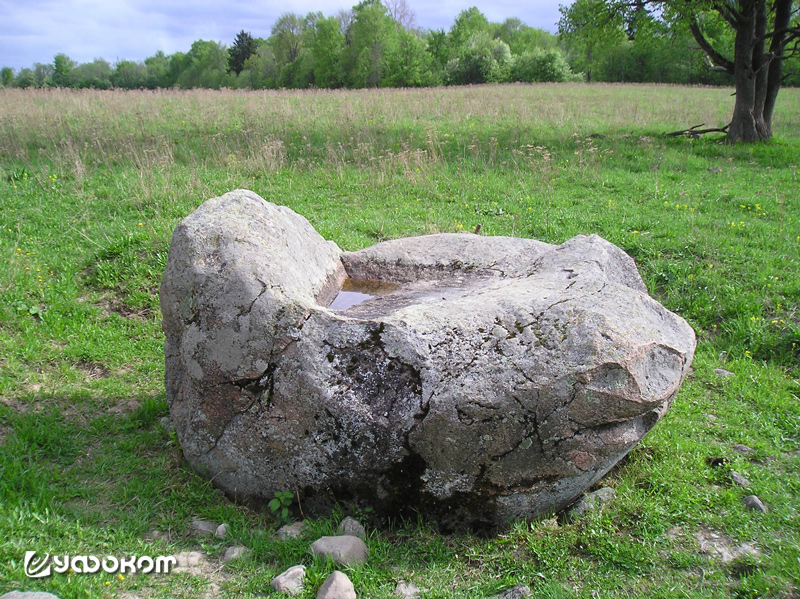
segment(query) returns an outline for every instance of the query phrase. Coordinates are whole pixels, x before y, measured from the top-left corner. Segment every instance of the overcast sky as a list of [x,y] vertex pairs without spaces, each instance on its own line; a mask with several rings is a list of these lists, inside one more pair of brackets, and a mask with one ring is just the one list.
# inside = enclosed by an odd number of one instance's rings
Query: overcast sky
[[[193,41],[202,39],[231,44],[240,30],[249,31],[254,37],[268,37],[273,24],[282,13],[293,12],[303,15],[319,10],[326,16],[333,16],[341,9],[350,9],[358,0],[285,0],[281,1],[231,0],[0,0],[0,66],[9,66],[17,70],[37,63],[51,63],[55,54],[63,52],[80,64],[102,57],[112,63],[122,59],[141,60],[161,50],[168,54],[178,51],[188,51]],[[415,13],[418,27],[447,30],[461,11],[475,5],[490,21],[500,22],[509,17],[517,17],[530,26],[555,31],[559,4],[569,4],[571,0],[530,0],[523,2],[508,0],[406,0]]]

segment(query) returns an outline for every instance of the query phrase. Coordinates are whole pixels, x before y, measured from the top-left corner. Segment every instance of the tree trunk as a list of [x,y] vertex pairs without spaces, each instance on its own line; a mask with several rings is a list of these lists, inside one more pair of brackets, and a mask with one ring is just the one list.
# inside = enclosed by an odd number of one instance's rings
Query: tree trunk
[[771,123],[766,123],[764,116],[764,108],[767,94],[770,58],[766,56],[766,41],[765,36],[767,28],[768,12],[766,2],[757,2],[755,9],[756,16],[755,23],[755,39],[752,51],[752,61],[755,78],[755,97],[754,114],[757,132],[760,140],[768,140],[772,137]]
[[[783,35],[774,35],[770,45],[770,51],[772,58],[769,68],[766,95],[764,107],[764,121],[771,127],[772,119],[777,96],[783,79],[783,62],[785,38]],[[791,24],[792,0],[776,0],[774,5],[775,17],[774,30],[777,32],[786,30]]]
[[[772,138],[772,119],[777,96],[781,86],[783,71],[782,64],[787,31],[791,24],[792,0],[774,0],[774,22],[769,24],[769,7],[766,0],[745,0],[739,3],[740,12],[736,16],[735,54],[733,68],[736,93],[736,100],[733,115],[728,132],[728,139],[731,143],[763,141]],[[768,52],[766,41],[771,40]]]
[[730,143],[745,142],[754,142],[761,140],[757,125],[757,118],[763,118],[763,114],[756,115],[756,75],[753,58],[756,39],[756,5],[765,2],[765,0],[745,0],[740,3],[740,13],[737,20],[734,54],[734,78],[736,98],[734,109],[727,136]]

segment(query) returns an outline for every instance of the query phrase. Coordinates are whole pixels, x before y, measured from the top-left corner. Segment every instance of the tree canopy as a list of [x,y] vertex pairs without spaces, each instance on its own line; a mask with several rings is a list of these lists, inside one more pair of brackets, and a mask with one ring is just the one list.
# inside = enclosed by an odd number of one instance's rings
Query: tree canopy
[[[492,23],[475,7],[464,10],[455,19],[450,31],[426,31],[416,27],[416,18],[406,0],[363,0],[349,10],[341,10],[336,15],[283,13],[274,23],[265,38],[255,37],[252,32],[241,30],[229,47],[217,41],[196,40],[187,51],[166,55],[160,51],[141,62],[122,60],[113,65],[101,59],[79,65],[62,52],[49,64],[37,64],[28,69],[6,70],[0,83],[4,86],[123,88],[192,87],[267,88],[405,87],[502,81],[581,80],[582,75],[573,73],[555,36],[546,31],[529,27],[514,17],[503,23]],[[530,57],[534,54],[558,66],[546,65],[533,74]],[[511,68],[519,57],[524,68]]]
[[[653,56],[647,63],[658,62],[658,47],[669,47],[665,42],[690,39],[706,55],[701,67],[709,72],[723,74],[735,85],[736,99],[730,123],[724,129],[730,142],[768,140],[772,134],[772,116],[780,87],[788,81],[797,84],[796,59],[793,72],[785,68],[786,61],[798,56],[800,36],[798,13],[791,0],[576,0],[571,6],[561,8],[559,31],[562,37],[580,57],[576,62],[590,77],[609,55],[621,48],[623,43],[636,47],[642,57]],[[673,52],[664,52],[661,59],[666,65],[675,56]]]

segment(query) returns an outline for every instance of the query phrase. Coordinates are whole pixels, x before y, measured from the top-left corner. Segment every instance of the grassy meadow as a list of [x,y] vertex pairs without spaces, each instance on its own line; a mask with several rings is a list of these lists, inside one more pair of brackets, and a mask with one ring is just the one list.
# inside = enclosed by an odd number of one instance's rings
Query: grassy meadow
[[[528,584],[537,598],[796,598],[800,595],[800,151],[800,89],[784,89],[777,103],[774,140],[768,144],[728,146],[712,135],[699,140],[662,134],[696,125],[722,126],[734,107],[730,89],[657,86],[558,84],[410,90],[272,92],[0,90],[0,591],[41,590],[69,598],[254,597],[272,594],[271,577],[300,562],[309,568],[303,598],[312,598],[332,567],[306,553],[316,534],[332,534],[348,506],[327,517],[311,517],[307,537],[294,541],[276,542],[274,516],[230,503],[186,467],[166,417],[158,289],[174,225],[206,199],[243,187],[303,215],[326,237],[348,251],[396,237],[463,230],[534,238],[558,244],[577,234],[598,233],[633,256],[652,295],[693,324],[699,342],[692,373],[659,426],[601,482],[618,493],[613,503],[575,522],[520,522],[499,536],[441,535],[422,516],[416,521],[377,522],[364,512],[353,514],[368,525],[370,561],[348,572],[360,598],[390,598],[399,579],[415,583],[425,598],[487,597],[518,584]],[[63,555],[165,555],[201,549],[210,555],[204,566],[168,575],[57,574],[43,579],[27,578],[22,567],[25,551]],[[727,562],[697,540],[714,533],[733,549],[749,543],[757,550]],[[229,523],[229,539],[198,539],[189,529],[193,518]],[[232,543],[250,548],[248,557],[223,565],[218,559]],[[752,492],[769,506],[766,514],[748,510],[741,499]],[[747,489],[730,482],[732,469],[751,481]]]

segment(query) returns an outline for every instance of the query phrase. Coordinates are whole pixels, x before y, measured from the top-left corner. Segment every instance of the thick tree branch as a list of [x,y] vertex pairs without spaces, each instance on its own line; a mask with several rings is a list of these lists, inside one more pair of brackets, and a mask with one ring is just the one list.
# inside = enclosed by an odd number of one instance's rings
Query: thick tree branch
[[723,56],[715,50],[705,37],[700,29],[696,19],[692,19],[690,26],[691,33],[701,48],[715,65],[714,70],[722,70],[730,74],[734,74],[734,63]]
[[771,38],[784,46],[786,45],[794,39],[800,36],[800,28],[794,27],[784,27],[786,28],[777,29],[766,33],[756,39],[754,44],[756,44]]
[[713,5],[714,9],[721,15],[723,19],[731,25],[735,30],[739,25],[739,20],[740,14],[727,3]]

